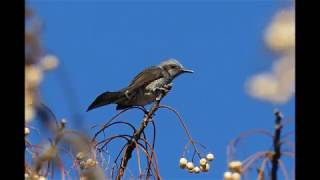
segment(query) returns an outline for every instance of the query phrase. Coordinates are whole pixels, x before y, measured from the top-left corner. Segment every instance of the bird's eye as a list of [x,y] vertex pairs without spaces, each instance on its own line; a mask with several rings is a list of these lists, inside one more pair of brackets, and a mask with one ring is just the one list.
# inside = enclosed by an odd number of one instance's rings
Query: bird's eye
[[176,69],[178,67],[175,65],[171,65],[170,68],[172,69]]

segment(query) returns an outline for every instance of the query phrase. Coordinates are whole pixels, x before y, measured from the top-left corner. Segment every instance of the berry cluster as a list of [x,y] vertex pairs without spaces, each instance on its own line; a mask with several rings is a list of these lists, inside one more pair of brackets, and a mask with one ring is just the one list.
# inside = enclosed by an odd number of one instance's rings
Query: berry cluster
[[184,157],[181,157],[179,162],[180,168],[185,169],[186,169],[191,173],[195,173],[197,174],[201,172],[208,172],[210,168],[210,166],[209,162],[213,160],[214,159],[214,155],[212,153],[208,153],[205,158],[201,158],[199,161],[199,166],[194,166],[194,163],[191,161],[187,162],[189,161]]
[[230,171],[225,172],[224,175],[224,180],[240,180],[241,178],[241,173],[242,165],[241,161],[231,161],[229,164],[229,169]]

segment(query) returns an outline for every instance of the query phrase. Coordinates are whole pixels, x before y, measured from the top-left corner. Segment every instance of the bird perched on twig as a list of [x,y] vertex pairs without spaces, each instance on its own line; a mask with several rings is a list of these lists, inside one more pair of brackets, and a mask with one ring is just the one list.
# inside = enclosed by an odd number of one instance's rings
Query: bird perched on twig
[[117,104],[116,110],[123,109],[134,106],[143,106],[148,104],[154,102],[161,91],[168,91],[172,84],[171,85],[172,80],[178,76],[183,73],[193,73],[193,70],[185,69],[181,63],[174,59],[170,59],[165,61],[164,61],[157,66],[153,66],[145,69],[136,76],[127,87],[115,92],[111,92],[107,91],[99,95],[88,108],[87,111],[106,105],[111,104]]

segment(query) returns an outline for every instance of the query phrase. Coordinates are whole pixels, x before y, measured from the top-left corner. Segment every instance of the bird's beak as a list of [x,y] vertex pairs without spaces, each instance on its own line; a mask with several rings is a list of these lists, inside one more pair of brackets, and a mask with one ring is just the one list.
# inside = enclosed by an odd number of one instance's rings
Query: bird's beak
[[188,69],[182,69],[182,72],[185,73],[193,73],[195,71]]

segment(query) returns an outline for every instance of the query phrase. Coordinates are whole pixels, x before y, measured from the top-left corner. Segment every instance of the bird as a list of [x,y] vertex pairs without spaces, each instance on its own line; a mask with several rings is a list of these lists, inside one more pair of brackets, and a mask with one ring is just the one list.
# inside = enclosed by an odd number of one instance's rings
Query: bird
[[103,106],[111,104],[117,104],[116,110],[124,109],[135,106],[144,106],[151,103],[155,101],[161,91],[166,89],[163,87],[172,86],[172,81],[177,77],[182,74],[187,73],[193,73],[194,71],[186,68],[176,59],[171,58],[166,60],[165,60],[158,65],[152,66],[145,69],[133,78],[133,79],[128,86],[119,90],[114,92],[108,91],[102,93],[98,96],[94,100],[87,109],[87,111]]

